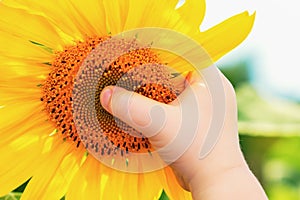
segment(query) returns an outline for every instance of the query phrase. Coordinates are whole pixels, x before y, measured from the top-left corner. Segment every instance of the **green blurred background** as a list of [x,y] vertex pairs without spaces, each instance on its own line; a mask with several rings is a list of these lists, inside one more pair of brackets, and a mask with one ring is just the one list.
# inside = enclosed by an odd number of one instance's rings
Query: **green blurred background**
[[217,62],[218,66],[233,84],[236,90],[238,105],[240,142],[242,150],[250,167],[262,184],[270,200],[300,200],[300,91],[299,64],[300,28],[297,22],[300,18],[300,2],[296,0],[279,1],[275,0],[252,0],[248,1],[232,0],[206,0],[207,7],[205,19],[200,28],[204,30],[228,17],[245,10],[256,14],[255,22],[251,33],[241,45]]
[[271,200],[295,200],[300,199],[300,156],[299,152],[300,142],[300,105],[299,101],[289,99],[285,97],[273,96],[260,94],[250,82],[250,70],[252,66],[248,64],[249,62],[244,61],[232,66],[222,68],[225,75],[230,79],[236,90],[238,105],[240,142],[242,150],[250,167],[262,184]]

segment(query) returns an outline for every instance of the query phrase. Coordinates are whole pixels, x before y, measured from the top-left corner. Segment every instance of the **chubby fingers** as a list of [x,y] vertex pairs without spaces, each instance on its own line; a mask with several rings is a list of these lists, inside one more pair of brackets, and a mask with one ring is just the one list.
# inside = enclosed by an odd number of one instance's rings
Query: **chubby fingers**
[[202,124],[208,121],[202,119],[208,115],[199,113],[206,112],[207,108],[205,100],[207,97],[205,86],[201,80],[201,78],[191,74],[187,79],[186,87],[179,97],[169,105],[161,103],[143,96],[134,92],[129,91],[119,87],[111,86],[106,87],[102,92],[100,98],[102,106],[110,113],[137,130],[143,133],[144,136],[148,137],[153,145],[157,150],[164,160],[168,163],[174,162],[176,160],[191,146],[197,135],[200,123],[200,117],[202,120]]
[[143,96],[134,92],[129,91],[119,87],[107,86],[102,92],[100,98],[102,106],[110,113],[123,121],[137,130],[141,132],[147,137],[152,137],[159,133],[164,126],[167,117],[166,113],[168,112],[170,106],[166,104],[163,104]]

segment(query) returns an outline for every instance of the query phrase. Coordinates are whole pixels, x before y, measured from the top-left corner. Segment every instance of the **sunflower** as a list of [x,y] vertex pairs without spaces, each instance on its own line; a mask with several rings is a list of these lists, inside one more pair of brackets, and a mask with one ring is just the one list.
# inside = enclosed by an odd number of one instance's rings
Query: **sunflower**
[[[187,0],[181,7],[176,8],[178,0],[86,0],[63,0],[59,1],[47,0],[40,1],[34,0],[3,0],[0,4],[0,117],[0,196],[5,195],[21,184],[30,179],[21,199],[59,199],[63,197],[69,199],[158,199],[163,189],[171,199],[191,199],[191,195],[180,187],[170,167],[146,173],[130,173],[118,171],[107,166],[98,161],[95,157],[88,153],[91,148],[103,155],[113,154],[116,149],[102,147],[111,144],[118,147],[118,152],[125,155],[131,152],[146,151],[151,151],[151,145],[146,138],[129,137],[122,130],[112,123],[106,124],[111,117],[98,106],[98,112],[103,114],[101,123],[106,129],[105,144],[92,143],[93,148],[83,143],[84,138],[78,136],[72,113],[72,91],[74,84],[74,80],[83,61],[95,47],[115,35],[127,30],[145,27],[157,27],[171,29],[186,35],[197,41],[208,53],[214,61],[218,59],[242,42],[251,30],[254,20],[254,15],[249,16],[247,12],[240,13],[205,31],[198,30],[205,13],[205,0]],[[122,75],[136,65],[129,67],[130,63],[146,64],[151,63],[165,63],[165,59],[148,48],[134,51],[120,57],[105,71],[108,77],[103,77],[102,86],[114,84],[113,75]],[[159,100],[166,103],[177,97],[170,89],[156,87],[156,91],[163,91],[175,97]],[[140,88],[140,93],[147,96],[147,85]],[[172,60],[167,60],[168,64],[172,66]]]

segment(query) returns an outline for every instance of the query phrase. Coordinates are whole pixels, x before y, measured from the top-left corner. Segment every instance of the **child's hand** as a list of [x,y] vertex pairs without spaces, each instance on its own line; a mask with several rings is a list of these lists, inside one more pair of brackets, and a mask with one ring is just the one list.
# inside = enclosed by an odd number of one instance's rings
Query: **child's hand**
[[220,133],[220,137],[218,141],[214,141],[216,145],[212,149],[210,153],[206,157],[199,159],[200,151],[206,139],[212,117],[212,111],[213,107],[209,91],[201,78],[196,73],[190,73],[187,77],[185,89],[177,99],[170,104],[163,104],[135,93],[124,89],[111,86],[104,89],[101,94],[101,105],[109,112],[144,134],[144,136],[148,137],[151,143],[158,151],[163,160],[172,167],[179,182],[183,188],[192,192],[194,199],[267,199],[258,182],[249,170],[247,165],[240,150],[238,137],[237,122],[237,112],[235,92],[228,80],[221,73],[226,100],[225,105],[226,109],[224,124],[223,128]]

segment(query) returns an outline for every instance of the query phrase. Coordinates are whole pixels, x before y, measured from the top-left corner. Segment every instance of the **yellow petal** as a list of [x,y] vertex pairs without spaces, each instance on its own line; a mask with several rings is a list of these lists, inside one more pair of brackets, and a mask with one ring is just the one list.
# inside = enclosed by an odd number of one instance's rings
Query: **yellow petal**
[[[0,91],[0,105],[5,106],[5,110],[8,107],[12,107],[9,109],[14,110],[13,113],[7,115],[7,116],[11,116],[11,114],[17,115],[18,111],[16,109],[18,108],[12,108],[21,104],[21,107],[27,106],[29,104],[34,104],[37,106],[36,107],[32,109],[35,109],[28,112],[29,113],[33,113],[32,111],[40,112],[41,113],[44,109],[44,108],[41,101],[39,100],[41,95],[39,90],[33,90],[26,88],[1,88]],[[8,120],[4,118],[3,120],[7,125],[8,121]],[[0,127],[4,126],[6,124],[1,124]],[[17,119],[17,117],[24,117],[22,116],[18,116],[14,119]],[[23,111],[24,108],[19,109]],[[3,112],[1,111],[0,111],[1,114]],[[1,119],[0,122],[2,121]]]
[[108,177],[106,183],[102,189],[103,193],[102,195],[102,199],[113,199],[128,200],[126,199],[135,200],[141,200],[139,199],[148,200],[157,200],[159,197],[163,188],[161,181],[163,171],[161,170],[149,173],[144,173],[140,174],[134,173],[128,173],[112,169],[111,169],[103,165],[102,166],[103,171],[102,174],[104,174]]
[[34,121],[37,117],[42,120],[37,121],[39,122],[44,121],[47,119],[40,109],[42,108],[40,104],[42,103],[36,101],[24,103],[25,102],[20,101],[20,102],[14,104],[6,105],[2,108],[0,110],[0,117],[1,115],[0,122],[0,134],[1,138],[0,143],[8,137],[16,132],[23,131],[27,129],[30,129],[31,126],[35,125]]
[[100,200],[101,194],[101,178],[105,173],[101,168],[101,163],[91,156],[88,156],[87,158],[74,177],[67,192],[66,197],[67,200],[78,200],[87,199]]
[[[6,104],[7,105],[22,102],[25,106],[27,102],[33,102],[35,101],[41,105],[40,99],[41,95],[41,85],[44,81],[49,71],[50,66],[39,64],[36,62],[31,61],[27,63],[27,61],[12,61],[9,59],[0,60],[0,104],[2,105]],[[39,109],[42,110],[43,108]]]
[[[0,192],[0,197],[10,192],[29,179],[37,168],[38,168],[41,163],[39,159],[37,159],[40,155],[39,150],[41,149],[40,144],[34,144],[22,149],[18,151],[6,148],[7,149],[1,148],[1,154],[0,159],[1,157],[0,171],[1,169],[0,178],[0,185],[1,183]],[[17,159],[21,157],[23,159]],[[35,149],[34,151],[31,149]]]
[[70,8],[67,12],[70,12],[68,16],[72,19],[75,24],[79,29],[84,31],[84,33],[90,36],[98,35],[107,35],[107,30],[105,25],[106,21],[106,18],[104,8],[102,1],[94,0],[85,1],[79,0],[73,0],[71,1],[66,1]]
[[41,86],[50,70],[50,66],[43,64],[39,64],[36,62],[16,61],[8,59],[0,60],[0,104],[8,104],[21,102],[34,101],[39,101],[41,94]]
[[[109,169],[111,170],[106,170],[107,172],[107,181],[105,185],[103,186],[102,190],[103,194],[102,195],[102,199],[122,199],[119,197],[124,196],[123,200],[124,199],[130,199],[124,194],[122,194],[125,188],[129,187],[129,184],[127,182],[127,178],[126,174],[115,170]],[[135,199],[137,198],[135,194]]]
[[192,200],[192,198],[191,193],[186,191],[179,185],[173,172],[171,168],[169,167],[167,167],[163,170],[165,170],[165,173],[167,181],[166,183],[167,183],[164,187],[164,189],[171,200]]
[[118,173],[124,174],[125,180],[124,184],[119,186],[121,186],[121,190],[119,194],[122,194],[123,198],[121,198],[125,200],[129,199],[132,200],[137,200],[142,199],[144,198],[139,198],[138,193],[139,193],[138,189],[138,185],[140,184],[138,181],[138,174],[127,173],[119,172]]
[[47,156],[43,163],[37,169],[32,178],[28,184],[21,198],[23,200],[40,199],[51,200],[56,199],[60,199],[66,192],[69,186],[71,180],[75,173],[78,169],[80,161],[80,159],[72,143],[67,142],[63,142],[62,137],[54,136],[51,144],[48,144],[49,151],[47,151],[41,156]]
[[124,28],[125,23],[127,18],[129,5],[129,1],[127,0],[118,0],[112,1],[104,0],[103,3],[105,11],[106,17],[106,26],[109,33],[116,34],[122,32]]
[[[40,43],[54,49],[60,49],[62,43],[61,39],[51,24],[44,17],[32,14],[23,10],[19,9],[11,8],[5,5],[0,4],[0,10],[1,16],[0,23],[1,31],[29,40]],[[11,45],[10,43],[5,45]]]
[[[21,76],[16,78],[12,78],[0,81],[0,86],[4,88],[1,88],[0,90],[1,92],[6,93],[6,92],[18,96],[22,94],[22,93],[26,93],[31,91],[31,94],[38,93],[41,95],[41,85],[44,81],[44,80],[41,74],[41,77],[37,76]],[[39,97],[35,99],[37,100],[40,98]]]
[[38,16],[46,18],[53,26],[55,30],[59,35],[64,45],[70,44],[74,44],[74,40],[82,40],[85,34],[85,30],[81,29],[81,31],[76,25],[76,19],[73,18],[71,10],[74,9],[65,1],[59,1],[45,0],[41,1],[37,0],[17,0],[13,1],[9,0],[4,0],[3,3],[8,6],[14,8],[22,9],[27,11]]
[[43,78],[27,76],[26,77],[22,77],[14,78],[9,79],[0,81],[0,93],[1,91],[0,98],[1,96],[0,102],[12,100],[12,99],[24,101],[31,101],[33,100],[40,101],[41,93],[41,85],[44,81],[44,79]]
[[30,178],[43,161],[45,158],[41,157],[41,153],[44,145],[46,143],[47,133],[51,133],[51,126],[46,126],[36,117],[34,117],[31,125],[25,123],[23,128],[22,126],[22,131],[15,132],[15,129],[11,130],[11,132],[7,131],[2,132],[1,128],[0,156],[1,161],[0,164],[0,196],[4,195],[11,191],[18,186]]
[[237,46],[247,37],[251,30],[255,19],[255,14],[249,16],[247,11],[242,13],[234,16],[213,27],[206,31],[202,33],[197,35],[195,38],[204,48],[212,58],[215,61]]
[[205,15],[205,11],[206,7],[205,2],[204,0],[186,0],[184,4],[179,8],[177,10],[179,13],[182,19],[183,20],[191,27],[192,31],[196,32],[199,31],[199,27],[203,20]]
[[162,170],[158,170],[150,173],[147,173],[139,174],[138,185],[138,199],[152,200],[155,199],[155,200],[159,199],[160,196],[163,188],[163,186],[160,179],[162,179],[161,173],[163,173]]
[[146,0],[141,1],[139,0],[129,0],[129,8],[128,15],[126,21],[125,30],[134,29],[132,28],[154,27],[171,28],[176,25],[177,21],[179,23],[180,17],[176,11],[175,13],[175,7],[178,1],[160,0],[150,0],[152,1]]
[[12,63],[12,59],[18,58],[19,59],[37,61],[41,63],[48,61],[52,59],[53,55],[46,51],[41,48],[40,46],[36,45],[29,41],[31,39],[23,39],[18,36],[13,35],[8,33],[4,33],[4,32],[0,30],[0,46],[1,44],[0,53],[0,60],[10,60]]
[[10,59],[0,59],[0,80],[7,80],[21,78],[30,78],[31,81],[36,81],[36,80],[40,81],[42,77],[46,75],[50,72],[51,68],[49,65],[35,62],[30,62],[25,60],[23,61],[14,60]]
[[[28,1],[16,1],[15,2],[5,1],[5,3],[12,7],[25,9],[31,12],[42,16],[46,18],[51,22],[61,35],[60,36],[65,39],[70,41],[83,39],[87,35],[91,36],[107,34],[105,23],[106,18],[103,5],[101,1],[92,0],[88,1],[72,0],[74,1],[62,1],[56,2],[48,0],[42,1]],[[65,35],[68,38],[64,38]]]

